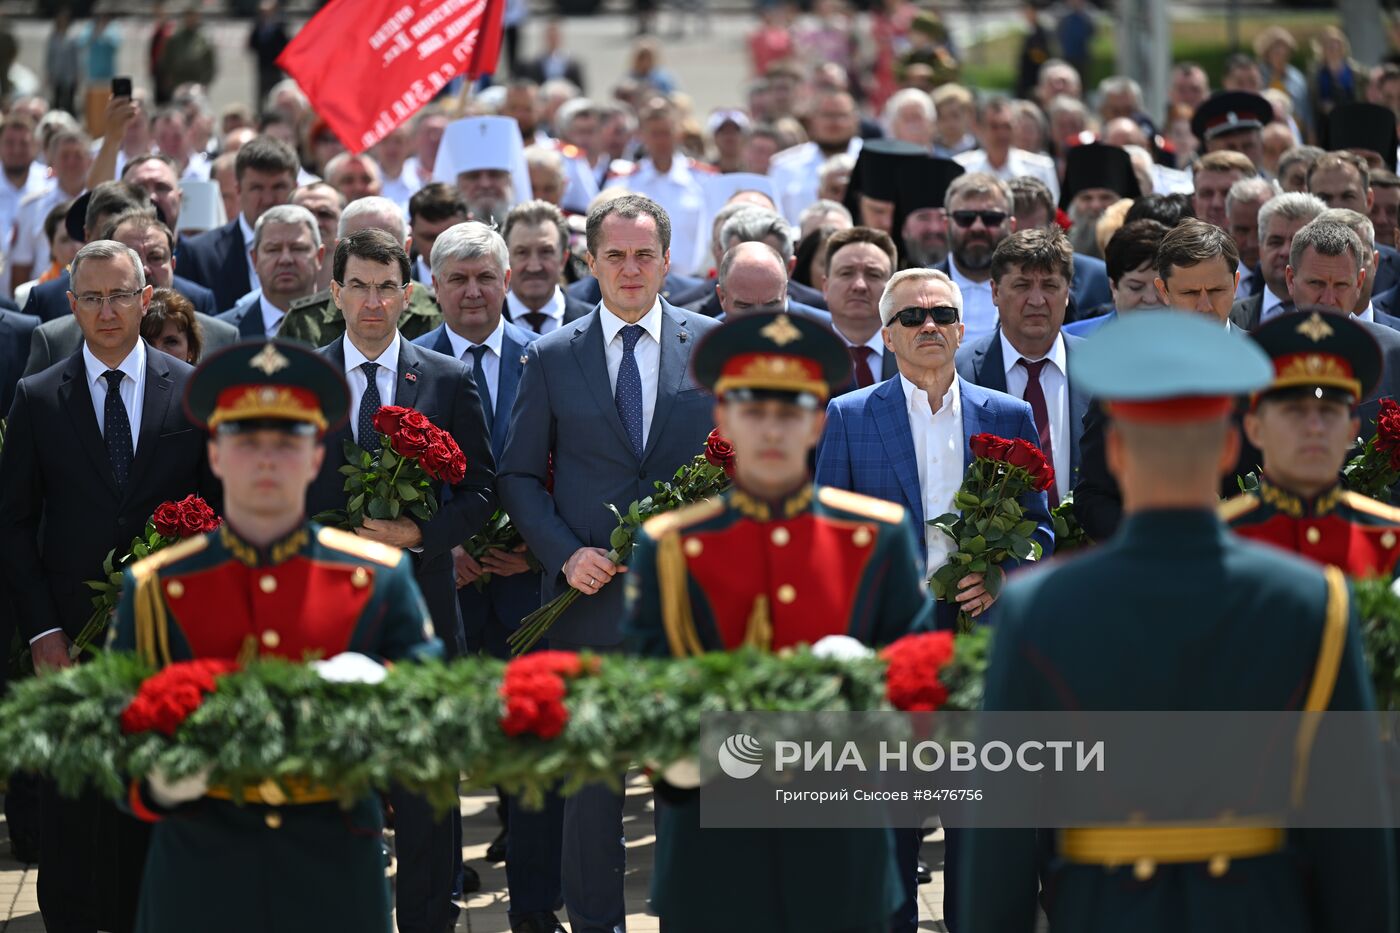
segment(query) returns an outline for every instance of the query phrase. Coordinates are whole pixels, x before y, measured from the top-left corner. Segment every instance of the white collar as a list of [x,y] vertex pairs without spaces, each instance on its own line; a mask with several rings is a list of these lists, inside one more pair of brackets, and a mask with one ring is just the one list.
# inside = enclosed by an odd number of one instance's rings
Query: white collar
[[969,279],[961,273],[955,259],[950,252],[949,263],[950,276],[961,290],[975,289],[991,292],[990,278],[985,282],[976,282]]
[[689,159],[678,152],[673,157],[669,171],[661,172],[650,158],[643,159],[639,167],[639,174],[648,173],[660,177],[668,178],[679,183],[687,181],[691,175],[689,168]]
[[243,213],[240,211],[237,218],[244,244],[247,250],[251,250],[254,242],[255,231],[253,226],[248,223]]
[[[538,311],[562,323],[566,304],[564,295],[561,288],[557,284],[553,295]],[[507,292],[507,307],[512,323],[517,322],[525,315],[532,312],[518,299],[513,290]]]
[[[401,335],[396,331],[390,345],[373,361],[392,372],[397,374]],[[353,343],[347,333],[343,344],[345,359],[345,370],[347,374],[370,361]]]
[[[607,308],[606,304],[601,304],[600,309],[600,320],[603,330],[604,345],[609,344],[628,323]],[[659,344],[661,339],[661,303],[659,295],[655,300],[653,306],[637,323]]]
[[[143,339],[138,338],[134,347],[115,369],[120,371],[138,384],[143,379],[146,360],[145,343]],[[87,378],[90,385],[95,384],[110,368],[96,357],[84,340],[82,351]]]
[[263,320],[265,330],[269,323],[277,322],[284,318],[286,313],[279,309],[268,300],[264,292],[259,290],[259,300],[260,310]]
[[849,348],[853,348],[857,346],[864,346],[873,350],[876,356],[882,357],[886,349],[883,339],[882,333],[882,329],[877,329],[873,335],[863,344],[858,345],[850,341],[840,329],[833,324],[833,329],[844,344]]
[[956,415],[960,414],[960,399],[959,378],[955,373],[948,391],[943,397],[937,414],[930,410],[927,391],[912,382],[901,371],[899,377],[906,400],[907,408],[911,411],[919,411],[930,417],[947,414]]
[[1373,303],[1369,302],[1363,312],[1355,313],[1354,316],[1357,320],[1374,323],[1375,320],[1374,315]]
[[1284,303],[1285,299],[1278,297],[1266,283],[1263,288],[1262,294],[1261,315],[1273,308]]
[[[504,314],[498,317],[497,325],[482,343],[493,354],[499,359],[502,355],[505,321]],[[454,355],[457,359],[462,359],[469,349],[477,345],[471,342],[448,326],[444,327]]]
[[[999,327],[998,334],[1002,349],[1004,372],[1009,374],[1023,356],[1008,340],[1003,329]],[[1051,364],[1063,374],[1067,373],[1066,353],[1062,333],[1057,333],[1055,340],[1049,352],[1042,358],[1049,360]],[[1028,358],[1028,362],[1037,362]]]

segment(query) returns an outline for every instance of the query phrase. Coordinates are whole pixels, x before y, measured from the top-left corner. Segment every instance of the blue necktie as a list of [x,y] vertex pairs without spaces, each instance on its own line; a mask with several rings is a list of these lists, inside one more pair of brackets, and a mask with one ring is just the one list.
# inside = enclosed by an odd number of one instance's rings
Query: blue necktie
[[642,326],[633,324],[625,326],[620,330],[623,340],[623,353],[616,379],[615,402],[619,416],[631,442],[635,454],[640,462],[643,452],[643,399],[641,379],[635,355],[636,344],[644,332]]
[[468,348],[468,352],[472,358],[473,375],[480,398],[482,409],[488,425],[492,422],[494,415],[494,403],[490,391],[487,378],[483,366],[483,358],[489,348],[484,344]]
[[108,384],[104,409],[104,437],[116,481],[119,487],[126,487],[133,458],[133,446],[129,416],[119,392],[124,373],[118,370],[108,370],[103,375]]
[[362,396],[357,418],[359,445],[362,449],[372,454],[380,450],[380,437],[373,425],[373,418],[381,406],[380,398],[376,377],[379,366],[377,362],[368,361],[360,365],[367,381],[366,389]]

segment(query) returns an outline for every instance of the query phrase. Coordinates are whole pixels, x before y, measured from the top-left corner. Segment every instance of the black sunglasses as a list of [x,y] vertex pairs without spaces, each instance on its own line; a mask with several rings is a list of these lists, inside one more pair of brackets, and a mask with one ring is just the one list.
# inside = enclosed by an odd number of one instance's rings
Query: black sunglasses
[[917,306],[911,306],[898,311],[895,316],[902,326],[910,328],[921,327],[927,317],[931,316],[936,325],[945,326],[957,323],[959,319],[959,312],[957,308],[950,306],[943,306],[928,308]]
[[971,227],[979,216],[984,226],[990,229],[1001,226],[1006,220],[1008,216],[1007,212],[993,211],[956,210],[949,214],[957,225],[964,228]]

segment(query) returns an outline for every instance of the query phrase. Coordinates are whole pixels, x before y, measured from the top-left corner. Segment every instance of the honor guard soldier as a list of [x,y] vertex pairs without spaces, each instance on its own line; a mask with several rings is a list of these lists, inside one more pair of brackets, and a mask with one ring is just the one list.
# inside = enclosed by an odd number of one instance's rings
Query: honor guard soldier
[[1260,450],[1263,462],[1258,491],[1235,496],[1220,507],[1220,516],[1238,536],[1279,546],[1323,564],[1335,565],[1352,577],[1380,575],[1394,577],[1400,557],[1400,510],[1342,487],[1340,470],[1360,431],[1356,409],[1359,400],[1370,397],[1381,376],[1383,360],[1376,342],[1352,316],[1314,311],[1290,314],[1272,319],[1252,335],[1273,360],[1274,381],[1255,397],[1243,425],[1250,442]]
[[[1125,521],[1113,537],[1088,553],[1025,573],[1008,582],[998,603],[997,632],[984,690],[987,711],[1090,711],[1367,710],[1375,708],[1355,615],[1343,573],[1232,535],[1216,515],[1219,478],[1234,465],[1239,441],[1229,421],[1236,397],[1264,389],[1273,377],[1268,358],[1256,344],[1196,314],[1142,310],[1105,324],[1079,351],[1072,375],[1108,408],[1107,460],[1123,490]],[[1226,823],[1153,825],[1147,800],[1123,800],[1121,822],[1053,831],[973,828],[966,835],[962,933],[1028,933],[1035,929],[1038,891],[1052,929],[1080,933],[1238,930],[1246,927],[1279,931],[1385,931],[1395,924],[1394,864],[1388,829],[1286,830],[1266,815],[1236,814]],[[1385,800],[1380,756],[1353,764],[1379,810]]]
[[[341,661],[379,672],[377,661],[432,656],[440,650],[405,552],[305,520],[305,495],[324,455],[322,439],[348,416],[349,392],[342,377],[323,357],[290,342],[236,344],[204,361],[191,377],[184,404],[190,420],[210,431],[210,468],[224,481],[224,524],[216,531],[179,542],[133,565],[126,573],[112,644],[158,667],[195,658],[330,657],[348,653]],[[128,802],[134,815],[155,823],[135,928],[143,933],[197,929],[211,933],[294,933],[315,929],[384,933],[391,928],[389,895],[380,843],[382,814],[377,796],[366,796],[344,811],[331,790],[282,780],[244,789],[241,801],[199,776],[172,782],[156,774],[133,785]]]
[[[654,518],[643,526],[628,578],[630,611],[624,633],[633,649],[644,655],[682,657],[749,646],[774,651],[837,634],[872,645],[883,645],[917,628],[932,628],[932,609],[922,584],[917,548],[901,506],[809,482],[808,456],[820,437],[830,388],[849,381],[850,358],[829,329],[802,317],[757,312],[723,325],[696,348],[695,378],[716,394],[718,431],[734,445],[734,486],[725,495]],[[884,931],[903,894],[895,869],[889,830],[701,830],[696,794],[663,784],[658,791],[673,804],[661,808],[652,904],[671,933],[797,930],[812,933]],[[725,897],[714,897],[713,870],[723,863],[731,885]],[[823,897],[798,896],[816,876],[825,879]]]

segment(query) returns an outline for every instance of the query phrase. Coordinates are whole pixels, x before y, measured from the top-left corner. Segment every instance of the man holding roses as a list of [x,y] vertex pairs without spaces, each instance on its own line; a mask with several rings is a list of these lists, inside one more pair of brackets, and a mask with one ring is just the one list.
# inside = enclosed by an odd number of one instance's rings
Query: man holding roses
[[[428,444],[426,427],[435,426],[450,433],[467,460],[461,481],[434,483],[441,506],[431,520],[366,518],[356,533],[370,540],[411,551],[415,576],[448,659],[465,652],[464,632],[458,605],[451,550],[478,530],[494,512],[493,461],[485,419],[475,380],[463,362],[403,340],[397,327],[412,288],[409,259],[403,245],[383,230],[370,228],[339,239],[333,259],[332,297],[345,318],[346,334],[318,351],[345,374],[351,396],[349,423],[327,437],[327,456],[306,497],[309,515],[347,507],[341,468],[347,440],[365,451],[377,451],[382,431],[388,427],[406,452],[421,442],[428,472],[442,455]],[[399,928],[406,933],[442,933],[458,912],[450,897],[461,853],[455,850],[451,817],[435,819],[424,798],[397,792],[392,794],[399,865],[396,888]],[[374,419],[384,405],[408,409],[393,423]]]

